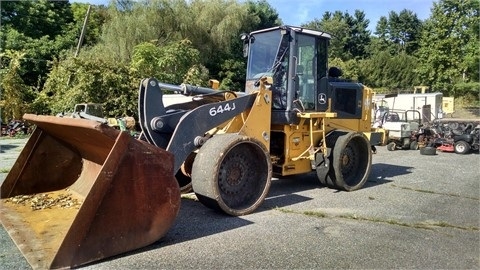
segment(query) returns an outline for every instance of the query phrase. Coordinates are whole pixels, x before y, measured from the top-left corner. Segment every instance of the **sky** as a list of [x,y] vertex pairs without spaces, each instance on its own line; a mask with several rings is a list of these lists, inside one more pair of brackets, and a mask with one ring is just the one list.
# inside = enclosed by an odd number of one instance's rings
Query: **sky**
[[[417,15],[418,19],[423,20],[427,19],[430,15],[434,0],[267,0],[270,5],[277,11],[284,24],[294,26],[299,26],[304,23],[314,20],[315,18],[320,19],[326,11],[333,12],[337,11],[346,12],[353,16],[357,9],[363,11],[370,22],[368,29],[374,32],[377,23],[381,16],[388,17],[389,11],[394,11],[398,13],[404,9],[410,10]],[[96,5],[101,4],[107,5],[110,0],[69,0],[72,2],[80,2],[94,4]]]

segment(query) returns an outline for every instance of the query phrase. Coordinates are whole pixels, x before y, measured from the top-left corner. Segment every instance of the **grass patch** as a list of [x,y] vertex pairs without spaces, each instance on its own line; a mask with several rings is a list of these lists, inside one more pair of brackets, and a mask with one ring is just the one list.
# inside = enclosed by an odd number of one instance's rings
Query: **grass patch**
[[435,191],[420,189],[413,188],[402,186],[398,186],[394,184],[393,184],[390,186],[402,189],[407,190],[425,193],[433,194],[444,195],[454,197],[464,198],[474,200],[480,200],[480,198],[471,197],[467,196],[462,196],[457,194],[451,193],[435,192]]
[[451,228],[470,231],[479,231],[480,229],[479,227],[468,227],[460,226],[448,223],[443,221],[433,222],[425,222],[409,223],[398,220],[364,216],[359,216],[355,214],[330,215],[324,212],[316,211],[296,211],[289,209],[276,207],[275,210],[288,214],[300,214],[313,217],[320,218],[334,218],[356,220],[369,222],[389,224],[390,225],[400,226],[419,229],[426,229],[431,230],[435,228]]
[[0,168],[0,173],[7,173],[11,170],[9,168]]
[[322,218],[327,217],[327,214],[325,213],[313,211],[304,211],[303,214],[309,216],[317,217]]

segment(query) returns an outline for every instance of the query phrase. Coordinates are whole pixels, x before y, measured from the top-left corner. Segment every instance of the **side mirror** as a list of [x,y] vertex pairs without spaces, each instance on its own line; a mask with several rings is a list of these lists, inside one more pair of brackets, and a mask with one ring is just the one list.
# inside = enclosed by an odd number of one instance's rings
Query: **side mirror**
[[246,33],[242,33],[240,36],[241,41],[242,39],[243,45],[243,55],[244,57],[248,57],[248,52],[250,36]]
[[243,44],[243,55],[244,57],[248,57],[248,51],[249,47],[248,43],[249,42]]

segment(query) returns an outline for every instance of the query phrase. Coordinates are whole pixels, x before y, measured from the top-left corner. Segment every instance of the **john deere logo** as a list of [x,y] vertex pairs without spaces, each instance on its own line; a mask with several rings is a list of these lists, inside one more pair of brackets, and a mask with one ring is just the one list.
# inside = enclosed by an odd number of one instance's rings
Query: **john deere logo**
[[326,104],[326,95],[322,93],[320,95],[319,93],[318,100],[319,104]]

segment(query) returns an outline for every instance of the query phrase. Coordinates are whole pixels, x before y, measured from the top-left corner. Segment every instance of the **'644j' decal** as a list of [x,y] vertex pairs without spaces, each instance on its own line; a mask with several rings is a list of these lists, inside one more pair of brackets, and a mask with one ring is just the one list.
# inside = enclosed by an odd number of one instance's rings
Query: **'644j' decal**
[[235,104],[235,102],[231,102],[233,103],[227,103],[224,105],[220,105],[217,107],[213,107],[209,110],[209,114],[212,116],[223,113],[227,111],[232,111],[236,109]]

